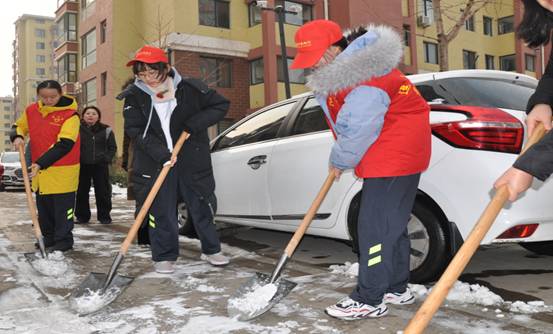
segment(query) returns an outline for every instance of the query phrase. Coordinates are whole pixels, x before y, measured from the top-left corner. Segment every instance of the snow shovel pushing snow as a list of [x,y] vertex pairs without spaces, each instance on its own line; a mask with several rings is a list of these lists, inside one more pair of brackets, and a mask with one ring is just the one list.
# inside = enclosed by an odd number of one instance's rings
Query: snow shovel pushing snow
[[330,172],[314,201],[286,247],[276,267],[270,276],[259,272],[239,288],[233,297],[228,300],[227,307],[227,311],[230,317],[237,317],[238,320],[249,320],[258,317],[270,309],[288,294],[297,284],[288,280],[279,278],[286,264],[293,254],[317,212],[321,204],[335,180],[335,174]]
[[[42,259],[49,257],[46,251],[43,237],[39,223],[37,215],[37,211],[35,203],[33,200],[31,186],[29,178],[23,144],[18,147],[23,176],[26,194],[28,208],[31,214],[32,224],[39,248]],[[25,253],[24,255],[31,264],[37,257],[34,252],[32,253]]]
[[[509,196],[508,187],[505,185],[498,189],[488,205],[485,209],[469,235],[446,269],[437,283],[431,290],[431,292],[404,330],[404,334],[421,334],[447,296],[449,291],[465,268],[468,263],[480,245],[481,241],[489,230]],[[543,137],[545,133],[545,129],[541,123],[535,129],[521,153],[521,155],[529,148]]]
[[[71,293],[70,298],[74,306],[78,306],[80,315],[89,314],[95,312],[115,300],[120,293],[132,282],[133,278],[126,276],[118,275],[117,270],[124,258],[132,241],[134,240],[140,227],[152,204],[171,167],[169,165],[163,167],[148,195],[126,237],[122,244],[118,254],[114,260],[112,266],[107,274],[101,273],[90,273],[82,283]],[[172,157],[176,157],[184,143],[190,135],[183,131],[173,149]],[[92,305],[95,307],[89,307],[94,296],[104,296],[109,289],[109,296],[103,299],[102,305]],[[85,307],[79,306],[79,304],[86,304],[90,304]]]

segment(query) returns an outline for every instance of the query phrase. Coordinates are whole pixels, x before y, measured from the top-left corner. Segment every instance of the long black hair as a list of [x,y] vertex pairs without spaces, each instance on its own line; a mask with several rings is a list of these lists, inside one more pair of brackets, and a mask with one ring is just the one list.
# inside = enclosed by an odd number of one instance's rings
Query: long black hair
[[551,39],[551,33],[553,29],[553,13],[543,7],[535,0],[523,0],[524,6],[524,13],[523,18],[517,29],[517,35],[527,43],[529,47],[533,48],[548,44]]
[[62,94],[62,88],[59,82],[55,80],[46,80],[39,83],[36,89],[38,95],[41,89],[47,88],[56,89],[61,96]]

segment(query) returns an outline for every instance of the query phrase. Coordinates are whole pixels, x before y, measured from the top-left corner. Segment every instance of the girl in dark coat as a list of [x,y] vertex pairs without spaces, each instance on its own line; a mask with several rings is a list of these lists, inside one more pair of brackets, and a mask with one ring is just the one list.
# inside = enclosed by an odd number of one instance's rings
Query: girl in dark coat
[[76,211],[77,223],[88,223],[91,217],[89,202],[89,193],[92,181],[96,198],[97,216],[98,221],[102,224],[111,224],[110,212],[112,208],[111,195],[111,186],[109,178],[109,167],[114,157],[117,150],[116,142],[112,129],[107,125],[100,122],[101,116],[100,110],[94,106],[89,106],[83,110],[80,129],[81,143],[81,153],[80,157],[81,165],[76,203]]
[[[168,59],[163,50],[147,45],[138,51],[134,59],[126,65],[131,66],[136,78],[135,83],[126,90],[124,107],[125,131],[134,145],[131,178],[134,187],[137,209],[141,207],[155,179],[164,165],[176,165],[168,174],[149,211],[146,221],[155,269],[160,273],[170,273],[174,271],[174,263],[178,256],[178,227],[176,211],[177,191],[184,200],[191,215],[202,244],[202,254],[201,258],[214,265],[225,265],[229,260],[221,254],[220,242],[213,222],[216,206],[214,191],[215,186],[211,163],[209,142],[207,128],[223,119],[229,107],[230,102],[200,81],[181,77],[177,71],[168,64]],[[171,152],[182,131],[188,132],[191,136],[184,144],[178,156],[178,162],[171,159]]]
[[[496,189],[506,184],[509,190],[509,201],[515,201],[519,194],[527,190],[531,185],[534,177],[544,181],[553,173],[553,132],[549,131],[541,141],[536,144],[520,157],[495,183]],[[531,47],[535,48],[549,43],[553,27],[553,4],[548,0],[523,0],[525,9],[524,16],[518,30],[519,36]],[[529,101],[527,110],[529,113],[526,121],[529,137],[538,124],[543,124],[546,130],[550,130],[552,126],[553,82],[553,52],[552,52],[545,72],[535,92]]]

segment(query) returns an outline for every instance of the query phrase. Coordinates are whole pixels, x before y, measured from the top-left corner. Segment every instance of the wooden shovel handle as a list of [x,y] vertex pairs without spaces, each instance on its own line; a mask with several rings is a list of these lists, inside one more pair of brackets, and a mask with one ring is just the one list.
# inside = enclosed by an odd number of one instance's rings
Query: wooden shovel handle
[[28,173],[24,150],[24,146],[22,143],[18,148],[23,176],[26,194],[28,208],[30,212],[34,231],[36,239],[41,239],[42,235],[37,215],[37,211],[35,203],[33,199],[30,181]]
[[[149,210],[159,190],[171,168],[171,166],[169,165],[163,167],[161,171],[157,177],[153,185],[136,218],[120,248],[120,255],[126,255],[126,254],[131,243],[135,238],[141,225]],[[172,152],[172,158],[177,156],[185,141],[189,138],[190,134],[184,131],[183,131],[178,140]]]
[[288,257],[291,257],[309,226],[317,212],[322,202],[326,196],[333,183],[335,179],[335,175],[334,172],[330,172],[320,190],[302,221],[295,232],[284,251]]
[[[436,285],[432,288],[431,292],[404,330],[404,334],[418,334],[422,333],[436,312],[447,296],[449,291],[457,280],[478,248],[482,240],[492,225],[500,211],[503,207],[509,196],[508,187],[505,185],[499,188],[488,205],[485,209],[471,232],[461,247],[452,260]],[[545,133],[545,128],[540,124],[535,130],[527,142],[521,154],[523,154],[530,147],[541,139]]]

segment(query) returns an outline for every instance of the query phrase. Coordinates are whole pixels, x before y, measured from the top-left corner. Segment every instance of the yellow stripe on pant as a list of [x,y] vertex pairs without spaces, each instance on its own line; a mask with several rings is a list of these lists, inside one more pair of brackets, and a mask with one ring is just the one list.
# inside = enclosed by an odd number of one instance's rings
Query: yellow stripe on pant
[[[368,263],[368,267],[375,265],[381,262],[382,260],[381,255],[378,255],[378,256],[370,258],[369,257]],[[377,253],[381,252],[382,248],[382,244],[378,244],[369,248],[369,256]]]
[[152,228],[156,228],[155,219],[155,217],[153,215],[149,214],[149,226]]

